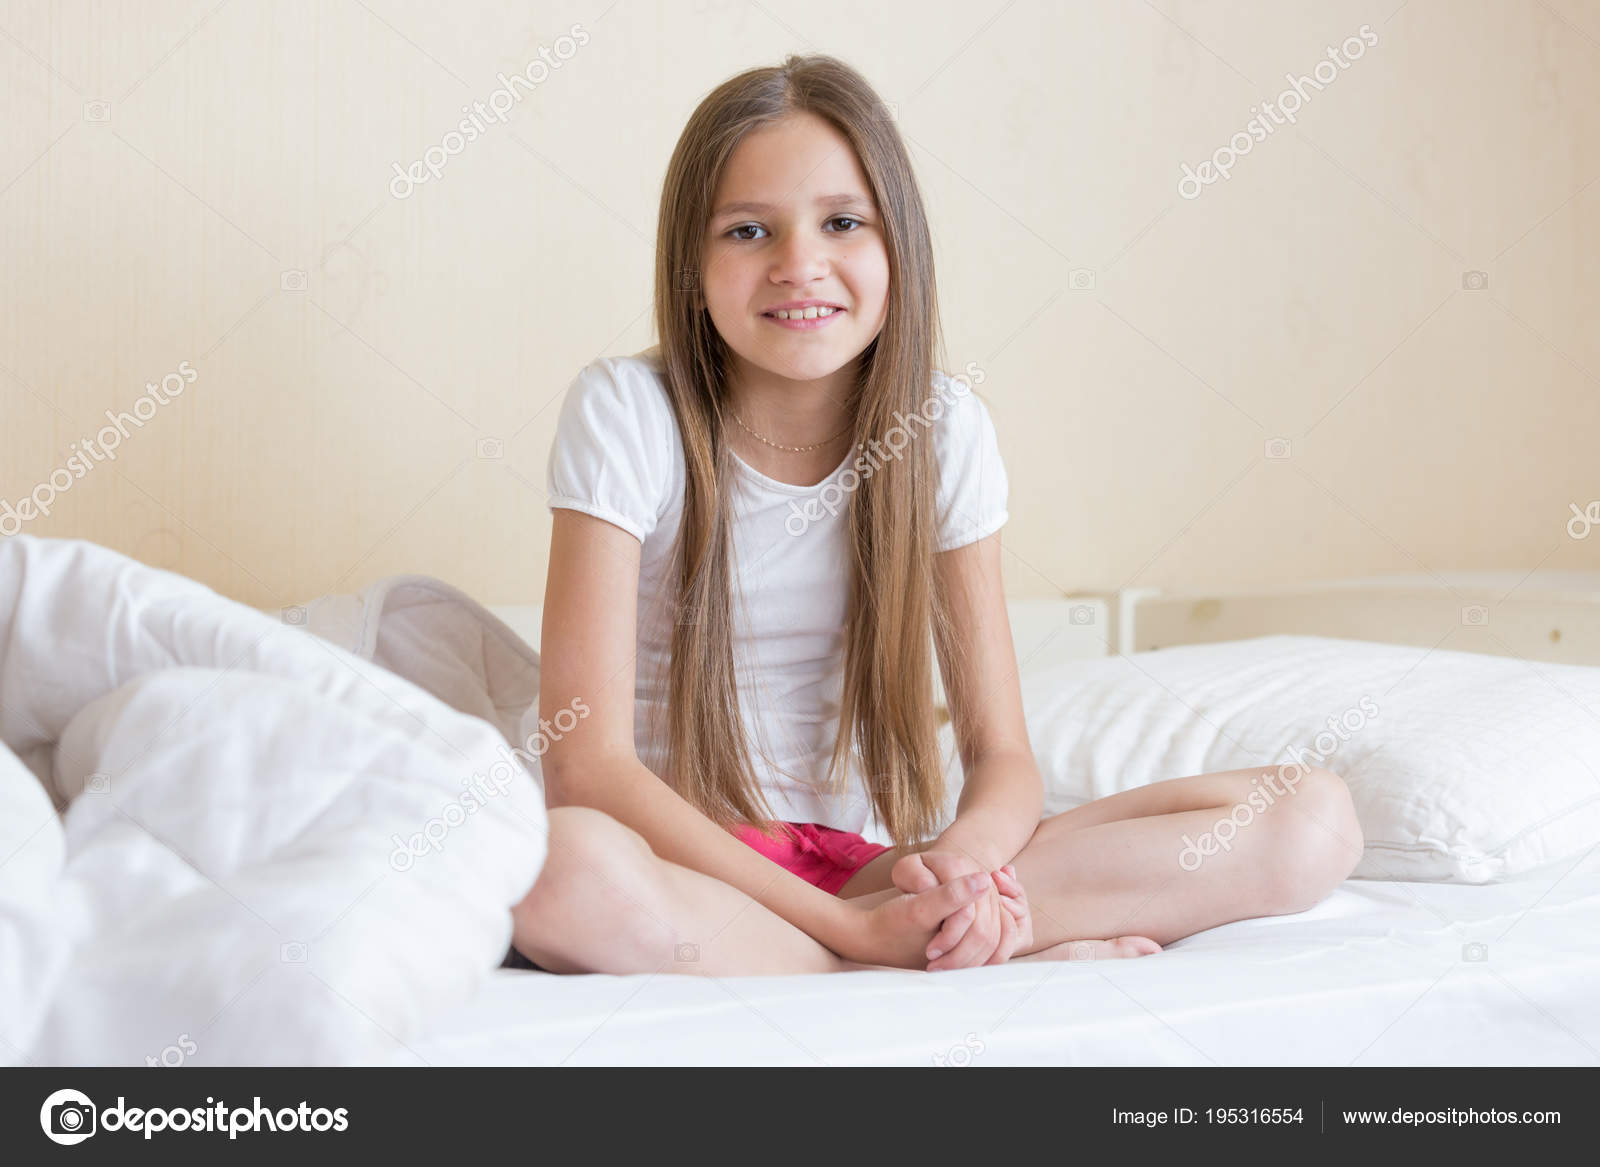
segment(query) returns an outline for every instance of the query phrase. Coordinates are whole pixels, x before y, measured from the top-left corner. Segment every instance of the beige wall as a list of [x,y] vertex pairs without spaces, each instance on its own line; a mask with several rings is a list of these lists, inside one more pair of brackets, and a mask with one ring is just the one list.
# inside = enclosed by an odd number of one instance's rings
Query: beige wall
[[[855,62],[896,107],[932,206],[951,364],[979,363],[1013,482],[1007,584],[1019,596],[1128,584],[1204,588],[1422,569],[1600,567],[1600,537],[1569,539],[1570,508],[1600,496],[1600,5],[1582,0],[1012,3],[902,2],[839,8],[719,0],[441,4],[410,0],[142,0],[138,5],[0,0],[0,498],[14,502],[67,463],[74,442],[180,367],[193,379],[27,529],[95,540],[267,607],[409,571],[440,575],[492,603],[541,598],[549,523],[541,484],[560,394],[588,359],[646,347],[656,190],[675,136],[700,94],[737,70],[812,46]],[[1198,165],[1272,97],[1366,24],[1379,41],[1196,199],[1179,197],[1180,162]],[[390,194],[391,164],[417,161],[463,114],[579,23],[589,42],[405,200]],[[1488,272],[1487,289],[1463,288],[1467,270]],[[1288,459],[1265,457],[1272,438],[1289,439]]]

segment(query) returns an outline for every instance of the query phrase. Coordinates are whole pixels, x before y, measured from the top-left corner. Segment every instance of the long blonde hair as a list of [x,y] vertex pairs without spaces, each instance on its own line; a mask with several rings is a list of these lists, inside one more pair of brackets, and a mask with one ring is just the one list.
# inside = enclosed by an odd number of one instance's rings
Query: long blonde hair
[[[870,184],[883,224],[889,264],[888,310],[879,334],[861,355],[853,409],[854,441],[882,435],[928,400],[939,332],[930,232],[908,154],[885,106],[860,74],[834,58],[813,54],[740,74],[714,89],[694,111],[676,146],[663,184],[653,302],[665,383],[678,423],[686,465],[685,494],[671,577],[678,583],[669,670],[667,776],[679,793],[722,826],[749,822],[769,835],[778,827],[754,776],[739,710],[733,647],[729,484],[733,467],[723,431],[730,355],[699,294],[699,271],[718,182],[729,159],[746,134],[793,114],[808,113],[825,120],[849,141]],[[898,846],[924,840],[939,829],[945,793],[932,686],[935,651],[948,672],[954,666],[948,602],[935,578],[937,459],[933,437],[924,436],[872,471],[849,498],[846,521],[852,552],[840,724],[828,774],[835,793],[848,781],[852,746],[880,822]]]

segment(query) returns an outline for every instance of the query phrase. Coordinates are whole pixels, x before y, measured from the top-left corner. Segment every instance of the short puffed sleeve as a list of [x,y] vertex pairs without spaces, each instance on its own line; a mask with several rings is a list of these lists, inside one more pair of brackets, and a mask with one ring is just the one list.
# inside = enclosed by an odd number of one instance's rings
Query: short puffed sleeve
[[940,472],[938,495],[939,551],[947,551],[975,542],[997,531],[1007,520],[1008,481],[994,426],[987,409],[965,379],[953,379],[939,373],[935,378],[935,400],[945,401],[945,411],[936,426]]
[[547,465],[548,507],[578,510],[620,527],[644,543],[672,501],[673,461],[679,450],[676,422],[659,375],[647,363],[631,358],[623,360],[599,359],[589,365],[574,379],[563,403]]

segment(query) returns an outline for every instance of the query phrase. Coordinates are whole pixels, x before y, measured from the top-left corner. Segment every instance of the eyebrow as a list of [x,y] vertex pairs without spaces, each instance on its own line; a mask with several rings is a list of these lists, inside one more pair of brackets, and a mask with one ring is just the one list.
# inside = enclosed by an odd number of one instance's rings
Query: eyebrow
[[[831,208],[848,207],[868,208],[872,206],[870,199],[850,192],[819,197],[816,201],[818,205]],[[776,208],[771,204],[756,202],[737,202],[723,205],[713,212],[713,218],[736,213],[764,214],[772,211]]]

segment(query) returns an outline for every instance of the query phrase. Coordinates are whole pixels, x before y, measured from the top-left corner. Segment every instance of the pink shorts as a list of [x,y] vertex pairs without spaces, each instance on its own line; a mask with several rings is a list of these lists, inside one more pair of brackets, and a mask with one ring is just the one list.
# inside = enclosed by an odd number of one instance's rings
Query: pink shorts
[[752,826],[741,826],[738,836],[742,841],[789,871],[830,894],[836,894],[863,865],[892,847],[866,841],[862,836],[813,823],[786,823],[792,837],[765,838]]

